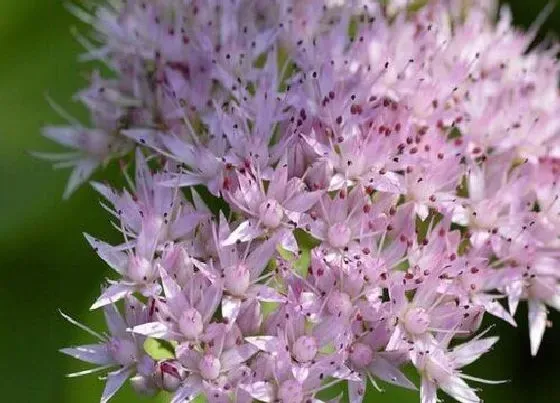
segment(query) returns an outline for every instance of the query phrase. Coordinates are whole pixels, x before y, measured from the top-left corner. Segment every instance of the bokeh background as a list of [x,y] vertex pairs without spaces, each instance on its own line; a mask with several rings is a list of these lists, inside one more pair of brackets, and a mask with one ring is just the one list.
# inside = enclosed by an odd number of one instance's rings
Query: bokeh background
[[[41,402],[55,403],[78,402],[98,402],[103,385],[95,375],[77,379],[66,379],[63,374],[86,368],[78,362],[57,352],[63,346],[92,342],[88,335],[64,321],[58,313],[59,308],[95,328],[104,329],[100,315],[88,313],[88,308],[98,292],[100,283],[109,272],[88,246],[81,235],[85,231],[109,240],[117,240],[99,203],[99,198],[90,187],[84,186],[67,202],[60,198],[69,172],[52,170],[48,163],[31,158],[27,152],[34,150],[53,151],[57,148],[39,136],[43,123],[63,123],[44,100],[47,93],[75,116],[87,122],[87,115],[71,98],[73,93],[85,84],[84,76],[93,66],[76,62],[81,49],[71,34],[71,27],[86,30],[64,8],[64,0],[0,0],[0,402],[12,403]],[[483,378],[512,380],[506,385],[484,385],[481,395],[486,402],[560,402],[560,314],[554,312],[551,318],[558,325],[547,331],[538,357],[530,358],[526,321],[521,318],[519,327],[514,329],[499,324],[493,333],[502,335],[502,340],[494,350],[469,369],[469,373]],[[527,26],[546,4],[548,0],[510,0],[516,23]],[[366,401],[399,402],[417,402],[417,393],[387,388],[385,393],[370,392]],[[560,32],[560,3],[542,28],[544,32]],[[115,403],[140,401],[127,387],[114,399]],[[114,168],[108,168],[102,175],[115,175]],[[526,310],[521,309],[519,318],[526,316]]]

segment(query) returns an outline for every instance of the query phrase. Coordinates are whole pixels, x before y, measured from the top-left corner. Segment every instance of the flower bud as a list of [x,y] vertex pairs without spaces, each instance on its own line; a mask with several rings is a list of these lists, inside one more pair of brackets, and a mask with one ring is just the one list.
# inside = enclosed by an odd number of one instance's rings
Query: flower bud
[[223,273],[225,282],[225,287],[231,294],[239,296],[243,296],[247,290],[250,284],[250,273],[246,265],[242,264],[225,268]]
[[430,318],[428,314],[425,309],[415,307],[407,311],[404,317],[404,326],[406,330],[410,333],[416,335],[424,334],[427,330],[430,322]]
[[373,360],[373,352],[371,348],[367,345],[362,343],[353,343],[349,356],[351,362],[355,367],[359,369],[367,367]]
[[220,373],[221,368],[221,364],[218,358],[215,357],[211,354],[205,354],[199,363],[199,367],[200,373],[203,378],[207,380],[214,380],[218,378]]
[[327,304],[327,308],[330,314],[338,316],[342,316],[347,317],[352,313],[353,307],[351,300],[348,294],[338,291],[334,291],[328,300]]
[[128,265],[128,277],[132,280],[139,283],[145,282],[149,280],[152,274],[152,267],[151,262],[144,258],[133,255],[130,255]]
[[352,232],[350,228],[347,224],[343,222],[339,222],[329,227],[327,235],[327,239],[330,245],[334,248],[343,248],[347,246],[351,239]]
[[278,396],[279,400],[283,403],[302,403],[304,398],[304,394],[301,385],[297,381],[293,380],[288,380],[283,382],[278,391]]
[[277,201],[272,199],[268,199],[262,203],[259,207],[259,218],[263,225],[269,228],[275,228],[279,226],[281,222],[284,215],[284,212],[282,207]]
[[178,324],[180,330],[187,339],[195,340],[203,331],[204,326],[201,314],[197,310],[193,308],[189,308],[182,313]]
[[296,360],[301,363],[308,362],[315,358],[317,351],[317,342],[313,336],[300,336],[295,342],[292,349]]
[[154,374],[154,381],[158,387],[169,392],[173,392],[178,389],[182,382],[182,372],[184,372],[180,365],[171,361],[163,361],[157,365]]

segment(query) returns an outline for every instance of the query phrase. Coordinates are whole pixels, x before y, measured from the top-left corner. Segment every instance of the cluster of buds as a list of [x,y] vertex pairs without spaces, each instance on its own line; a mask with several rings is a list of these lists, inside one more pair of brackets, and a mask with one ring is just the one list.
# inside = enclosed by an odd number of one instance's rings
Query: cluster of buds
[[[540,22],[526,33],[512,27],[510,11],[491,0],[376,1],[364,0],[112,0],[89,8],[71,7],[78,16],[96,29],[91,39],[79,37],[88,51],[83,58],[103,63],[112,73],[108,79],[94,72],[89,87],[77,96],[91,110],[93,126],[88,129],[57,107],[69,125],[45,128],[45,135],[74,150],[68,154],[42,155],[73,169],[66,193],[70,194],[100,166],[119,159],[127,184],[124,190],[97,181],[93,183],[124,242],[115,246],[85,235],[95,252],[115,272],[91,307],[105,311],[109,333],[102,335],[64,315],[99,339],[99,343],[63,349],[63,353],[100,366],[77,374],[108,371],[101,402],[107,402],[128,379],[139,393],[171,392],[173,403],[188,402],[202,395],[209,402],[320,402],[323,391],[342,381],[350,403],[361,403],[368,383],[379,389],[384,382],[419,391],[422,403],[436,403],[438,389],[460,402],[480,402],[475,389],[466,382],[490,382],[466,374],[461,369],[489,350],[499,339],[480,327],[485,314],[514,325],[518,302],[528,303],[531,353],[536,354],[546,329],[548,308],[560,309],[560,99],[556,42],[532,47]],[[417,370],[422,383],[416,386],[401,370],[405,364]]]

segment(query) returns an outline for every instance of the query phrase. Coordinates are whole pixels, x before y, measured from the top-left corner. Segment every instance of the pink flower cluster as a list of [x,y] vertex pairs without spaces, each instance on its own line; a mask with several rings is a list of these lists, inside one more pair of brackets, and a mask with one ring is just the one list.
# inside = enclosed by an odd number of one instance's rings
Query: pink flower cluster
[[[72,7],[73,11],[96,29],[92,38],[78,37],[87,50],[83,58],[104,63],[110,78],[93,73],[89,87],[77,96],[91,110],[93,126],[88,129],[59,109],[69,125],[46,128],[44,134],[74,151],[46,157],[73,169],[66,195],[85,182],[96,168],[118,158],[128,185],[123,191],[101,183],[93,183],[124,242],[115,246],[85,235],[97,254],[114,272],[91,309],[104,308],[109,334],[99,334],[64,315],[99,339],[98,343],[61,350],[66,354],[100,367],[74,374],[109,371],[101,402],[107,402],[128,379],[139,393],[153,394],[161,390],[172,392],[172,403],[191,401],[202,394],[208,402],[320,402],[321,391],[345,381],[350,403],[362,402],[368,381],[378,390],[384,382],[419,391],[422,403],[436,403],[438,388],[460,402],[480,402],[473,387],[465,381],[486,382],[461,370],[490,349],[498,339],[479,329],[485,313],[512,324],[519,302],[528,302],[531,353],[536,355],[547,325],[548,308],[560,309],[560,95],[558,89],[558,45],[553,42],[531,47],[540,23],[526,33],[512,27],[510,11],[489,0],[380,1],[366,0],[113,0],[89,9]],[[407,364],[420,374],[420,385],[413,384],[401,370]],[[168,349],[164,359],[146,346],[155,343]],[[133,160],[136,173],[130,178],[127,167]]]

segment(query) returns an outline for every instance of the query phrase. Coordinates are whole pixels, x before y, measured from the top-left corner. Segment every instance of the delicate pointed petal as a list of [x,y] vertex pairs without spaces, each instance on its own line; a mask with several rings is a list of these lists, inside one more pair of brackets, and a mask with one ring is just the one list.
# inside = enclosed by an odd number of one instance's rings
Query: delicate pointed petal
[[377,355],[372,362],[368,368],[374,376],[380,379],[389,383],[409,389],[416,390],[416,386],[409,380],[405,376],[396,366],[392,364],[381,356]]
[[117,371],[109,373],[107,377],[106,385],[101,398],[100,403],[104,403],[108,402],[110,398],[114,396],[131,374],[132,370],[126,367]]
[[124,319],[118,310],[116,305],[112,304],[104,307],[104,314],[105,318],[109,331],[113,335],[124,335],[126,332],[127,325]]
[[220,358],[222,371],[228,371],[232,369],[242,363],[246,361],[258,351],[258,348],[251,344],[248,343],[232,348],[223,352]]
[[247,257],[246,262],[251,274],[251,278],[255,278],[259,276],[262,272],[262,271],[266,266],[276,250],[276,246],[278,241],[277,237],[271,237],[260,245]]
[[451,376],[443,382],[439,383],[440,388],[452,397],[458,401],[462,403],[475,403],[480,402],[480,400],[473,389],[463,380],[457,376]]
[[245,340],[255,346],[260,350],[270,353],[275,353],[278,348],[278,338],[274,336],[254,336],[250,337],[246,337]]
[[108,244],[93,237],[86,233],[83,235],[91,246],[104,261],[113,269],[118,273],[122,275],[126,272],[127,265],[128,261],[128,257],[126,253]]
[[422,380],[420,391],[420,397],[421,403],[437,403],[437,389],[436,385],[425,376],[421,378]]
[[190,376],[176,392],[171,400],[171,403],[184,403],[189,402],[193,400],[197,397],[200,392],[202,388],[202,383],[199,378],[194,376]]
[[255,238],[259,235],[260,231],[256,225],[256,221],[252,220],[248,220],[241,223],[226,239],[222,241],[222,246],[228,246],[233,244],[238,241],[245,242]]
[[204,183],[205,179],[200,175],[192,173],[187,172],[183,172],[179,174],[175,174],[171,175],[171,179],[160,181],[158,185],[170,187],[185,187],[198,185]]
[[135,326],[129,329],[129,331],[146,336],[150,337],[159,338],[165,338],[168,334],[168,327],[164,324],[160,322],[151,322]]
[[250,384],[241,384],[240,388],[250,394],[253,399],[260,401],[269,403],[275,401],[275,393],[273,385],[269,382],[264,382],[261,381]]
[[109,304],[113,304],[126,296],[134,292],[134,287],[125,284],[117,283],[109,286],[96,301],[90,308],[90,310],[94,310]]
[[450,354],[456,367],[460,368],[469,364],[475,361],[483,354],[489,351],[491,348],[499,339],[498,337],[488,337],[490,338],[479,339],[475,339],[466,343],[464,343],[454,348]]
[[528,302],[529,332],[531,348],[531,353],[534,357],[537,353],[546,329],[547,310],[545,304],[539,301],[530,299]]
[[90,363],[94,364],[105,365],[112,363],[113,361],[112,357],[107,349],[107,345],[103,344],[91,344],[89,345],[83,345],[72,348],[65,348],[60,350],[60,352],[73,357],[79,360]]
[[104,337],[90,328],[80,323],[74,319],[67,315],[61,311],[59,311],[62,316],[68,321],[74,325],[78,327],[97,338],[102,341],[105,341],[105,337]]
[[286,202],[284,205],[285,208],[289,210],[302,213],[307,211],[314,206],[321,197],[323,193],[322,191],[314,191],[312,192],[304,192],[300,193]]
[[348,381],[348,393],[349,403],[362,403],[365,394],[366,388],[367,383],[365,379],[360,381]]
[[240,310],[241,305],[241,301],[237,298],[232,297],[228,296],[223,296],[222,301],[222,316],[228,319],[231,323],[235,322]]
[[93,172],[100,164],[98,160],[90,158],[80,160],[73,170],[71,174],[64,192],[63,197],[64,199],[68,199],[73,192],[91,176]]
[[285,302],[286,298],[279,293],[274,288],[261,284],[257,284],[250,287],[250,294],[255,296],[259,301],[268,302]]

